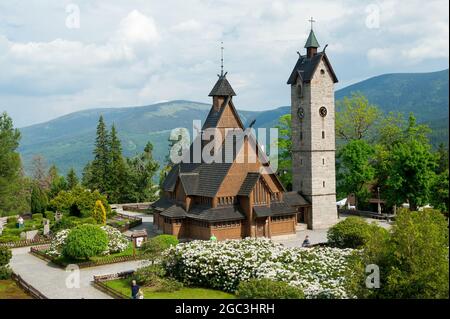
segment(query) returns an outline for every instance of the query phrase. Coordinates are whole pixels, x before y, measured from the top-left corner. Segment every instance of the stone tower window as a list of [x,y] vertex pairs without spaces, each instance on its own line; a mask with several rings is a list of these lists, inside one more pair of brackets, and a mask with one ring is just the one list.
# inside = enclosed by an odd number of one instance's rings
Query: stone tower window
[[320,72],[323,76],[325,74],[325,70],[323,69],[321,69]]
[[325,181],[323,181],[323,186],[325,189]]
[[326,159],[322,158],[322,164],[325,165],[325,160]]
[[322,131],[322,139],[325,139],[325,131]]

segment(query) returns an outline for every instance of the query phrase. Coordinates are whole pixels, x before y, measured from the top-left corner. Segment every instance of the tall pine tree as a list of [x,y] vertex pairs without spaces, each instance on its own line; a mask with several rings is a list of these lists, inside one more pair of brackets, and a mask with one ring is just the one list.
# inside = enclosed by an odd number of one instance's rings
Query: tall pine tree
[[94,153],[94,159],[90,166],[89,178],[86,182],[87,186],[93,190],[98,190],[102,193],[105,193],[107,189],[108,175],[108,171],[110,163],[109,158],[109,137],[106,126],[104,121],[103,116],[100,116],[97,128],[97,133],[95,146]]
[[109,141],[109,159],[110,157],[107,184],[107,190],[108,198],[111,203],[120,203],[126,200],[126,186],[128,182],[127,166],[122,154],[122,150],[121,143],[118,137],[116,128],[114,124],[112,125]]

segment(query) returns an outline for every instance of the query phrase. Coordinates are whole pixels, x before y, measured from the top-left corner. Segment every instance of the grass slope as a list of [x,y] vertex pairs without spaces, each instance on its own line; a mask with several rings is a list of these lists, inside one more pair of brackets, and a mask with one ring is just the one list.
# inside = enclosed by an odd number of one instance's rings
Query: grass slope
[[[153,288],[143,287],[144,299],[232,299],[237,298],[232,294],[216,290],[201,288],[190,288],[186,287],[174,292],[156,292],[151,289]],[[106,282],[106,285],[113,289],[117,291],[126,297],[131,296],[131,292],[129,282],[127,279],[120,279]]]

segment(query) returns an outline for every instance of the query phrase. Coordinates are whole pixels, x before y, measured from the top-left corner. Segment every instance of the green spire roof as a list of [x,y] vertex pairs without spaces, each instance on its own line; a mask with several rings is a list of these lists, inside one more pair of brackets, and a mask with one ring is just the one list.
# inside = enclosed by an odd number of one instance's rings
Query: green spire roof
[[320,46],[312,29],[311,29],[310,33],[305,45],[305,48],[311,48],[309,47],[316,48],[320,47]]

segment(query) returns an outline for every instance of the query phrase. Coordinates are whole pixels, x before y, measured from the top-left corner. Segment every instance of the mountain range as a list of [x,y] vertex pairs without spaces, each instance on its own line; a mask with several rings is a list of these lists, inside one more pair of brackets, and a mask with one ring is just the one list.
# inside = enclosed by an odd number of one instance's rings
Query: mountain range
[[[168,139],[170,131],[177,127],[191,128],[193,119],[205,119],[210,108],[209,104],[180,100],[144,106],[134,107],[92,109],[73,113],[42,124],[21,128],[22,138],[19,150],[23,159],[26,172],[30,171],[32,159],[37,154],[42,155],[48,163],[57,165],[61,172],[65,173],[73,166],[80,175],[86,163],[91,160],[95,139],[95,132],[98,119],[101,114],[108,125],[115,123],[122,143],[124,156],[132,156],[141,152],[148,141],[154,144],[154,156],[161,164],[168,151]],[[433,129],[431,140],[434,145],[442,142],[448,145],[449,117],[449,69],[430,73],[387,74],[371,78],[336,91],[336,99],[339,100],[358,91],[363,93],[371,103],[377,105],[383,112],[398,111],[407,114],[413,111],[419,122],[426,123]],[[278,121],[279,117],[290,112],[290,106],[284,106],[265,111],[252,111],[238,110],[244,124],[256,119],[255,127],[274,127]]]

